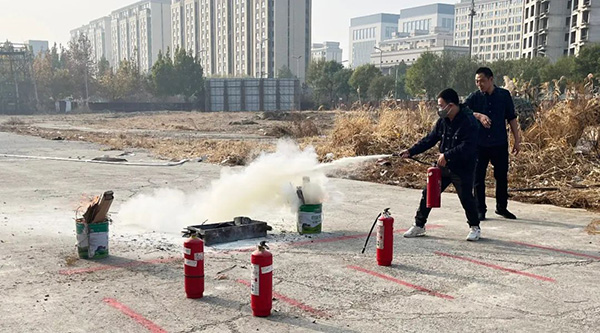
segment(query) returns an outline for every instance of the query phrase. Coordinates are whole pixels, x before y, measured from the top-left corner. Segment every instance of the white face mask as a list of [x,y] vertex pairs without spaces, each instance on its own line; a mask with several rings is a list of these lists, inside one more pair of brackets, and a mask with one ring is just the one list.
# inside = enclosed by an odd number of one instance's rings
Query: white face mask
[[443,108],[439,107],[437,113],[440,118],[447,118],[449,113],[448,108],[451,105],[449,104],[444,107]]

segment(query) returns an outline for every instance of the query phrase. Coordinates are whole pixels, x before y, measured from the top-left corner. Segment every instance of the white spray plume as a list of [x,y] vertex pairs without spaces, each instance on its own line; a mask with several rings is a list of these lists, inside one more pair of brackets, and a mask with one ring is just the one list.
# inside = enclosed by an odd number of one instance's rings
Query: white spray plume
[[247,216],[254,217],[261,212],[287,209],[294,213],[301,204],[295,188],[303,184],[303,177],[309,177],[313,195],[312,201],[322,202],[332,198],[327,185],[328,180],[325,173],[341,167],[345,167],[383,156],[373,156],[341,159],[332,163],[319,164],[316,152],[312,146],[302,150],[292,140],[279,140],[275,153],[263,153],[247,167],[240,169],[224,168],[219,179],[213,181],[209,187],[190,194],[174,189],[156,189],[152,195],[140,194],[123,204],[119,213],[119,224],[139,226],[157,231],[176,233],[186,226],[200,224],[208,220],[208,223],[230,221],[237,216]]

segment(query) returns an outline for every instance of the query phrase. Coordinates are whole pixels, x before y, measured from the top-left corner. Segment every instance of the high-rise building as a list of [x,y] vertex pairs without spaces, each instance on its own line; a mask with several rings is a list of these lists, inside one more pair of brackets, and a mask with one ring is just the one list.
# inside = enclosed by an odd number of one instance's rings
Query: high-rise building
[[[572,55],[578,55],[582,47],[590,43],[596,43],[600,42],[600,1],[584,0],[569,0],[566,5],[571,4],[570,13],[569,37],[569,41],[567,54]],[[564,2],[555,0],[553,1],[545,0],[547,1],[542,1],[542,5],[555,2],[564,4]]]
[[526,58],[531,58],[537,56],[546,56],[554,61],[563,55],[568,53],[567,47],[569,42],[570,21],[571,9],[565,1],[532,1],[526,0],[524,6],[524,12],[523,35],[521,57]]
[[350,47],[349,60],[351,67],[357,67],[371,62],[371,54],[375,47],[379,45],[381,41],[391,38],[398,30],[398,21],[401,15],[381,13],[362,17],[352,18],[349,32],[350,42],[349,49]]
[[134,61],[138,64],[141,71],[148,71],[157,59],[159,52],[165,53],[172,45],[171,40],[172,36],[171,31],[171,0],[144,0],[114,11],[110,14],[111,20],[112,63],[115,67],[123,60]]
[[112,64],[113,59],[112,56],[112,46],[111,23],[111,18],[107,16],[90,22],[90,23],[79,28],[71,31],[71,38],[77,38],[81,34],[85,35],[91,44],[92,52],[92,59],[96,64],[103,58]]
[[[475,15],[473,19],[472,55],[480,60],[491,61],[502,59],[518,59],[521,55],[523,32],[523,18],[524,0],[475,0]],[[469,46],[470,32],[470,16],[472,0],[463,0],[455,5],[455,20],[454,43],[458,46]]]
[[312,55],[311,57],[313,61],[325,60],[326,61],[335,61],[341,64],[342,60],[342,50],[339,42],[326,41],[322,43],[313,43],[311,51]]
[[306,68],[310,59],[312,0],[173,0],[171,11],[173,33],[173,48],[179,46],[198,55],[207,76],[233,76],[274,77],[280,68],[287,67],[299,78],[304,78]]

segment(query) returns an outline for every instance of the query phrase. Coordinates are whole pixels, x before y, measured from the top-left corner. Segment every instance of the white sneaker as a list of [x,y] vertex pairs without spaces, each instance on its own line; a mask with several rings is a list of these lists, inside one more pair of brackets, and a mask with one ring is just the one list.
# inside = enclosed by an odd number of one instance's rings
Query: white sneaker
[[476,241],[480,239],[481,234],[481,230],[479,226],[472,226],[470,229],[470,231],[466,239],[468,241]]
[[426,231],[425,227],[421,227],[414,225],[402,235],[406,238],[411,238],[425,236],[426,232]]

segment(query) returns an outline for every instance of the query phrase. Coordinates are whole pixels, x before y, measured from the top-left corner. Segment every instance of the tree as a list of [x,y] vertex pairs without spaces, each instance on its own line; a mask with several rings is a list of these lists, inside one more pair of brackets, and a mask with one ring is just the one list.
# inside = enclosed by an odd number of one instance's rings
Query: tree
[[348,72],[343,72],[344,68],[343,65],[334,61],[328,61],[320,60],[315,62],[310,63],[307,73],[306,82],[313,91],[314,98],[317,103],[333,107],[340,96],[345,94],[348,87],[342,82],[346,79]]
[[174,76],[173,78],[174,94],[178,94],[183,96],[187,103],[192,96],[199,97],[204,88],[203,69],[198,59],[191,54],[185,51],[185,49],[178,49],[175,53],[173,64],[173,72]]
[[381,100],[389,96],[393,96],[394,92],[395,78],[388,76],[379,76],[372,80],[368,91],[370,96],[374,100]]
[[466,96],[477,89],[475,82],[475,72],[479,66],[477,62],[467,56],[464,56],[457,58],[455,63],[453,67],[450,72],[450,82],[449,86],[456,90],[459,96]]
[[89,99],[91,82],[95,76],[94,65],[92,58],[92,49],[90,41],[85,34],[81,34],[76,38],[74,37],[69,43],[69,48],[68,52],[70,56],[70,61],[68,67],[70,75],[72,76],[75,83],[74,92],[77,97],[83,98],[87,101]]
[[395,84],[394,89],[394,99],[407,99],[408,97],[405,88],[406,74],[408,67],[403,61],[393,68],[391,72],[394,77]]
[[[485,64],[492,70],[494,74],[495,82],[498,85],[502,85],[504,81],[504,76],[507,76],[512,79],[515,78],[515,60],[507,60],[501,59],[497,60],[490,64]],[[474,82],[475,75],[474,71],[471,77],[472,77]]]
[[38,93],[38,99],[42,105],[49,109],[53,107],[55,101],[71,96],[74,84],[72,76],[67,68],[63,68],[60,59],[63,55],[59,53],[56,43],[51,49],[45,52],[38,54],[34,60],[33,65],[34,78],[36,82]]
[[157,60],[151,69],[150,78],[155,95],[164,97],[169,96],[175,94],[174,83],[175,70],[168,49],[164,57],[160,51],[158,55]]
[[540,75],[542,82],[549,82],[553,80],[558,80],[562,77],[569,79],[576,79],[575,57],[565,56],[558,59],[554,64],[550,64],[540,70]]
[[546,57],[535,57],[530,59],[520,59],[515,61],[513,69],[513,77],[520,79],[526,82],[531,82],[531,84],[535,86],[539,85],[542,81],[540,73],[546,66],[550,65],[549,59]]
[[431,100],[437,93],[447,86],[447,83],[440,80],[441,76],[439,72],[438,65],[440,62],[440,56],[430,52],[424,52],[413,65],[408,68],[406,76],[406,89],[412,96],[419,97],[424,97]]
[[97,65],[97,75],[100,76],[104,75],[108,72],[112,70],[110,67],[110,65],[107,59],[103,56],[100,60]]
[[337,97],[342,99],[347,102],[349,102],[350,98],[353,94],[353,89],[349,82],[354,70],[348,68],[343,68],[336,72],[334,76],[334,87]]
[[600,44],[591,44],[585,46],[580,50],[579,54],[575,60],[575,73],[576,77],[580,80],[586,77],[590,72],[596,77],[600,77]]
[[378,77],[382,76],[382,72],[376,67],[372,64],[366,64],[360,66],[355,69],[349,81],[350,85],[357,91],[360,91],[360,96],[369,96],[368,91],[372,80]]
[[124,60],[120,62],[115,73],[110,70],[107,71],[98,77],[100,94],[111,101],[136,100],[139,95],[145,93],[144,78],[140,73],[139,69],[135,62]]
[[295,78],[294,74],[293,74],[288,66],[284,65],[278,70],[277,74],[277,78],[284,79],[286,79]]

